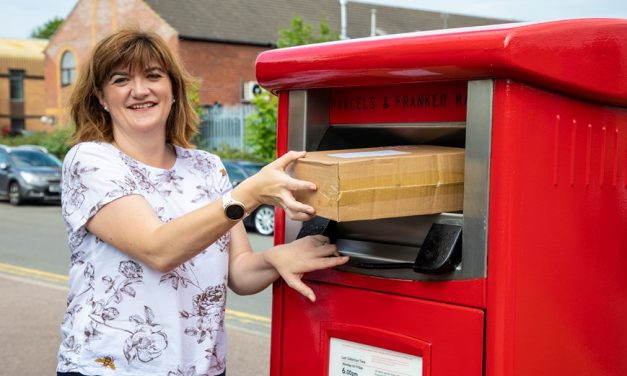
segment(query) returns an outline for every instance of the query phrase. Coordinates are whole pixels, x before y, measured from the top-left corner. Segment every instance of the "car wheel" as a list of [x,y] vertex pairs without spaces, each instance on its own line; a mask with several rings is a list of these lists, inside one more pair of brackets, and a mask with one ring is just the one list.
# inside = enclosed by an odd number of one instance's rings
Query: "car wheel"
[[23,201],[19,184],[16,182],[12,182],[9,187],[9,200],[10,204],[15,205],[15,206],[20,205]]
[[272,235],[274,231],[274,218],[275,216],[274,209],[272,206],[264,205],[256,210],[254,214],[253,223],[255,229],[259,234],[264,235]]

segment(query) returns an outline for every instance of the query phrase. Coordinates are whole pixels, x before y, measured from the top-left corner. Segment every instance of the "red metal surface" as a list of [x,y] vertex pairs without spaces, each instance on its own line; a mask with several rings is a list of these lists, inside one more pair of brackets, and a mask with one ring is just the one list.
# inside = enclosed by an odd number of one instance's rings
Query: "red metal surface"
[[312,284],[318,295],[318,301],[313,304],[289,288],[285,290],[285,299],[291,303],[284,306],[283,325],[284,345],[282,349],[282,375],[319,376],[328,374],[328,342],[330,337],[339,338],[414,355],[422,356],[424,360],[423,376],[436,376],[455,375],[482,376],[483,330],[484,314],[481,310],[374,292],[364,290],[324,284]]
[[514,24],[422,32],[296,47],[263,52],[258,56],[256,64],[257,79],[264,88],[274,91],[309,88],[372,86],[430,81],[463,80],[486,78],[510,78],[591,100],[627,106],[627,76],[624,64],[627,59],[627,21],[620,19],[580,19],[537,23]]
[[308,274],[305,279],[315,281],[320,281],[372,291],[386,292],[411,297],[416,297],[472,307],[486,308],[486,284],[485,279],[480,279],[449,281],[416,281],[380,278],[333,270],[327,270]]
[[[283,293],[286,287],[282,280],[278,280],[273,285],[272,319],[275,324],[271,329],[271,346],[270,375],[281,375],[282,349],[282,330],[284,297]],[[277,117],[277,157],[287,153],[288,114],[289,95],[284,93],[279,93]],[[283,208],[275,207],[275,222],[274,245],[285,244],[285,214]]]
[[490,196],[488,264],[488,296],[486,341],[486,376],[521,375],[566,375],[611,376],[627,375],[627,109],[591,104],[502,79],[496,83],[493,117],[492,160]]
[[[319,281],[337,284],[337,286],[352,286],[364,291],[377,291],[417,298],[437,300],[472,307],[485,308],[485,279],[480,279],[463,281],[433,282],[423,282],[396,280],[368,277],[361,275],[331,270],[305,275],[305,280],[314,290],[318,296],[319,307],[338,304],[326,285],[314,282]],[[293,356],[284,346],[299,351],[310,351],[303,348],[300,341],[296,344],[290,330],[283,324],[293,318],[295,298],[290,288],[280,281],[273,286],[273,320],[271,344],[271,375],[284,375],[289,373],[289,365],[286,369],[285,362],[292,362]],[[288,104],[289,96],[282,93],[279,96],[278,121],[277,155],[282,155],[287,151],[288,119]],[[395,119],[389,119],[390,113],[384,113],[378,117],[371,117],[370,121],[425,121],[425,116],[411,110],[390,115]],[[464,112],[460,115],[458,106],[449,106],[449,112],[426,113],[430,120],[448,121],[465,119],[465,102],[462,106]],[[283,210],[277,207],[275,219],[275,245],[284,243],[285,227],[285,219]],[[466,82],[454,82],[443,86],[437,93],[448,93],[453,99],[458,91],[466,89]],[[387,93],[393,96],[411,93],[411,88],[399,88],[399,91],[388,90],[384,92],[370,89],[368,93]],[[412,88],[414,93],[428,93],[436,88],[430,85]],[[341,94],[350,95],[359,95],[359,92],[349,91],[342,91]],[[324,351],[323,346],[328,346],[327,342],[315,351]],[[331,315],[327,317],[333,321],[339,318]],[[337,117],[344,116],[349,119],[344,113]]]
[[[263,84],[275,90],[326,88],[340,97],[358,97],[393,93],[394,84],[401,94],[411,89],[409,83],[497,77],[514,78],[496,80],[493,104],[487,278],[467,281],[418,282],[376,278],[332,270],[306,275],[307,282],[315,290],[319,300],[312,304],[280,282],[274,286],[271,375],[323,375],[328,364],[328,338],[333,335],[375,346],[426,354],[431,376],[475,375],[495,376],[560,375],[612,376],[627,375],[627,219],[627,108],[627,97],[626,56],[627,20],[580,20],[399,36],[272,51],[259,57],[258,74]],[[380,112],[371,118],[351,108],[349,113],[329,114],[339,123],[412,121],[416,114],[409,111],[394,120]],[[278,148],[279,155],[286,151],[288,126],[287,94],[280,93]],[[282,243],[285,229],[282,212],[278,210],[275,242]]]

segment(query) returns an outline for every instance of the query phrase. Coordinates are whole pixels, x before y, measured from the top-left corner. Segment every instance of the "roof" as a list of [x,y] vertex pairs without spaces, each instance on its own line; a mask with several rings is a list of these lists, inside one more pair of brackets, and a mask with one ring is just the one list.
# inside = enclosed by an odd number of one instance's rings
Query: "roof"
[[32,58],[31,59],[43,60],[44,56],[43,52],[49,41],[45,39],[18,39],[0,38],[0,56],[5,57]]
[[44,55],[43,51],[48,44],[48,40],[42,39],[22,39],[0,38],[0,73],[5,73],[12,69],[18,69],[26,71],[27,74],[33,76],[43,76],[44,72]]
[[[340,32],[340,6],[337,0],[213,0],[186,0],[183,7],[180,2],[167,0],[144,0],[156,13],[178,31],[180,38],[256,45],[273,46],[278,38],[278,30],[289,28],[293,16],[300,16],[317,31],[320,22],[326,20],[333,31]],[[445,24],[448,28],[503,23],[511,20],[496,19],[450,14],[445,17],[439,12],[435,12],[362,3],[347,2],[347,33],[350,38],[370,36],[371,9],[376,9],[376,24],[379,34],[392,34],[422,30],[442,29]]]

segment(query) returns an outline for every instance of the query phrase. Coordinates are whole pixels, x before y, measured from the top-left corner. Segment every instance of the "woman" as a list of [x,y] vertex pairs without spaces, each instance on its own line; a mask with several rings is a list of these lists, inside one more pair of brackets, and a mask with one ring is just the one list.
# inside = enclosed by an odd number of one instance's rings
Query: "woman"
[[257,174],[232,189],[223,165],[217,156],[191,148],[190,138],[195,132],[197,118],[185,96],[191,80],[162,39],[153,33],[124,30],[105,38],[94,49],[76,84],[71,100],[71,113],[76,126],[74,137],[76,143],[64,160],[62,208],[71,250],[70,285],[67,310],[62,325],[62,342],[58,358],[58,375],[221,375],[225,373],[224,303],[227,286],[240,295],[260,292],[279,277],[313,302],[316,295],[301,280],[303,273],[339,265],[347,261],[324,236],[309,237],[253,254],[241,218],[260,204],[281,205],[291,219],[306,220],[314,216],[314,209],[295,200],[292,191],[317,189],[313,183],[294,179],[285,173],[286,167],[305,153],[290,152],[265,167]]

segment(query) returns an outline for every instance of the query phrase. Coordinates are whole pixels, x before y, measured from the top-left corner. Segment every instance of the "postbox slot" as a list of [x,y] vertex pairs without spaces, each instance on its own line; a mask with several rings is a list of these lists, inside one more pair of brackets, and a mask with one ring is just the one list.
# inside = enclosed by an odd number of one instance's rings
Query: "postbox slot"
[[[329,228],[335,233],[325,233],[336,241],[339,252],[351,256],[350,264],[337,269],[355,273],[388,278],[419,280],[437,278],[444,278],[448,275],[455,274],[456,270],[436,274],[416,273],[413,267],[422,245],[433,223],[451,223],[463,226],[463,213],[443,213],[439,214],[363,221],[343,222]],[[318,150],[327,150],[383,146],[422,144],[459,147],[464,147],[465,139],[465,122],[430,122],[428,123],[344,124],[332,124],[325,131],[318,146]],[[385,268],[382,264],[389,264]]]
[[[378,264],[382,266],[379,269],[410,269],[413,264],[416,254],[420,251],[420,247],[413,247],[394,244],[378,243],[344,239],[338,239],[336,243],[339,252],[343,255],[352,257],[349,265],[356,268],[377,269],[377,267],[365,267],[361,264]],[[399,265],[396,267],[392,266],[395,264]],[[386,266],[381,264],[389,264]]]
[[338,223],[336,244],[340,253],[351,257],[351,261],[338,269],[355,273],[387,278],[418,280],[448,278],[453,274],[460,271],[461,243],[453,258],[453,264],[447,263],[445,268],[419,268],[416,263],[420,258],[423,247],[429,236],[442,236],[432,231],[434,224],[449,225],[459,228],[463,227],[463,218],[462,214],[445,213],[437,215],[406,217],[367,221]]
[[328,150],[385,146],[422,144],[457,147],[464,147],[465,123],[405,123],[403,124],[372,124],[332,125],[327,129],[318,146],[318,150]]
[[[422,280],[451,280],[472,279],[485,276],[486,255],[485,246],[486,238],[485,223],[487,214],[487,167],[489,163],[492,81],[482,81],[408,85],[402,87],[368,88],[355,89],[361,96],[373,95],[377,101],[412,92],[444,92],[448,90],[453,94],[450,98],[464,97],[468,90],[468,108],[463,100],[459,107],[456,102],[447,101],[450,112],[426,111],[426,116],[418,111],[379,112],[369,116],[364,112],[345,111],[346,107],[337,108],[337,97],[354,97],[353,89],[346,89],[347,94],[337,89],[292,90],[289,94],[289,111],[287,145],[290,150],[319,151],[407,145],[429,145],[465,148],[464,202],[463,211],[361,221],[341,222],[327,230],[326,235],[337,241],[341,252],[351,255],[352,259],[366,263],[375,261],[413,263],[432,225],[436,223],[451,223],[462,227],[461,260],[455,268],[442,274],[416,273],[413,268],[401,269],[367,269],[347,265],[337,268],[342,271],[391,279]],[[298,222],[288,221],[286,225],[286,240],[295,239],[303,225]]]
[[[459,213],[443,213],[441,214],[338,223],[324,218],[318,217],[304,223],[299,232],[298,237],[319,234],[327,236],[336,244],[340,253],[351,257],[351,262],[337,269],[356,273],[387,278],[419,280],[426,279],[439,279],[461,271],[461,229],[463,225],[463,215]],[[439,261],[423,257],[426,251],[424,245],[428,243],[428,251],[443,256],[447,259]],[[447,234],[443,229],[459,230],[454,239],[446,238]],[[444,247],[434,250],[434,243]]]

